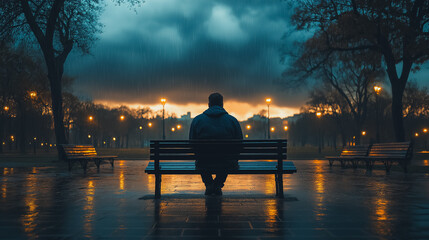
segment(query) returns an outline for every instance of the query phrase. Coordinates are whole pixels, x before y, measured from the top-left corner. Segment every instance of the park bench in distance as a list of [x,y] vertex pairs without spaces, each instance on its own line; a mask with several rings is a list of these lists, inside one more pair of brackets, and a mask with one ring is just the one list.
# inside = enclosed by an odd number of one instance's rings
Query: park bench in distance
[[377,143],[372,145],[369,152],[368,156],[361,158],[367,162],[367,168],[371,169],[376,161],[380,161],[384,163],[387,172],[389,172],[393,162],[398,162],[403,168],[405,173],[407,171],[407,167],[412,157],[413,150],[411,142],[394,142],[390,143]]
[[90,145],[76,145],[64,144],[60,146],[66,161],[68,161],[69,171],[71,171],[74,162],[79,162],[85,173],[87,168],[88,162],[93,161],[97,167],[97,169],[99,172],[100,164],[105,161],[109,161],[112,167],[114,166],[114,161],[118,156],[99,156],[96,151],[94,147]]
[[360,145],[356,146],[348,146],[344,147],[340,155],[338,156],[326,156],[325,158],[329,160],[329,164],[332,168],[332,166],[335,160],[339,161],[341,165],[341,167],[345,167],[347,163],[348,162],[352,163],[353,168],[357,168],[358,162],[363,159],[361,158],[367,156],[369,151],[370,146],[368,145]]
[[[284,161],[287,157],[287,140],[190,140],[178,140],[174,141],[162,140],[151,141],[150,146],[150,161],[145,171],[147,174],[155,174],[155,198],[161,198],[161,177],[164,173],[173,175],[180,174],[198,174],[202,173],[195,167],[195,151],[200,148],[213,149],[215,156],[222,155],[224,151],[234,152],[228,150],[235,149],[235,157],[239,151],[238,160],[259,160],[257,161],[239,161],[239,165],[238,169],[228,171],[228,174],[275,174],[276,197],[284,198],[283,189],[283,174],[292,174],[296,172],[296,168],[292,162]],[[167,162],[160,162],[164,160],[170,160]],[[179,160],[189,160],[187,162]]]

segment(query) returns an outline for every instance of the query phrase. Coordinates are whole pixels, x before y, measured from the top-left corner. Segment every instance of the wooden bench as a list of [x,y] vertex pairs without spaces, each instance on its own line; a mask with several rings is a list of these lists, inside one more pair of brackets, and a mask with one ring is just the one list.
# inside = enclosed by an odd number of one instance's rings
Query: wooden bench
[[86,173],[88,162],[93,161],[97,167],[98,172],[99,171],[101,163],[106,160],[110,162],[111,166],[114,167],[114,161],[118,156],[99,156],[96,151],[94,147],[90,145],[60,145],[61,148],[66,161],[68,161],[69,171],[71,171],[74,162],[79,162]]
[[384,163],[387,172],[390,171],[391,165],[392,167],[393,162],[398,162],[403,168],[405,173],[407,171],[407,167],[412,157],[413,150],[411,142],[394,142],[392,143],[377,143],[372,145],[369,152],[368,156],[362,158],[362,160],[365,160],[369,169],[371,169],[376,161],[380,161]]
[[[283,174],[294,174],[297,170],[293,163],[284,161],[287,157],[287,140],[186,140],[174,141],[162,140],[158,140],[150,142],[150,161],[145,171],[147,174],[155,174],[155,198],[161,198],[161,176],[164,174],[201,174],[201,171],[195,167],[195,163],[196,157],[195,152],[202,148],[211,148],[216,157],[226,149],[236,148],[237,151],[234,156],[240,160],[254,160],[252,161],[239,161],[239,165],[237,169],[229,170],[228,174],[275,174],[276,197],[284,198],[283,189]],[[165,160],[170,162],[160,162]],[[186,162],[179,160],[187,160]],[[217,172],[213,171],[214,175]]]
[[341,165],[341,167],[345,167],[347,163],[347,162],[351,162],[353,167],[353,168],[357,168],[358,163],[362,158],[367,156],[369,151],[370,146],[368,145],[361,145],[357,146],[348,146],[344,147],[340,155],[338,156],[330,156],[324,157],[329,160],[329,164],[332,168],[332,166],[335,160],[339,161]]

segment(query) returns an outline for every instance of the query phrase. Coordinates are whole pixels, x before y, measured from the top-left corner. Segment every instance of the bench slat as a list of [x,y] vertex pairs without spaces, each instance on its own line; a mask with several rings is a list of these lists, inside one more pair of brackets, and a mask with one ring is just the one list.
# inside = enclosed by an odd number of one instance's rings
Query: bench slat
[[[277,173],[277,162],[267,162],[239,162],[239,168],[236,170],[231,170],[227,173],[232,174],[258,174]],[[200,174],[200,171],[195,168],[195,162],[161,162],[160,165],[160,169],[159,173],[164,174]],[[296,172],[296,168],[292,162],[288,161],[283,161],[283,173],[292,173]],[[145,172],[151,174],[155,174],[154,163],[150,161],[145,171]]]

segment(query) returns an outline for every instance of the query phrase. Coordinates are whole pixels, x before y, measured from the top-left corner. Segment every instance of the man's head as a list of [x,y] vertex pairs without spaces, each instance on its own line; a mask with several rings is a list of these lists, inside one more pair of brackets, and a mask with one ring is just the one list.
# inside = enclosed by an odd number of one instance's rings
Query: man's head
[[209,107],[216,106],[224,107],[223,106],[223,96],[219,93],[213,93],[209,96],[208,100],[209,98]]

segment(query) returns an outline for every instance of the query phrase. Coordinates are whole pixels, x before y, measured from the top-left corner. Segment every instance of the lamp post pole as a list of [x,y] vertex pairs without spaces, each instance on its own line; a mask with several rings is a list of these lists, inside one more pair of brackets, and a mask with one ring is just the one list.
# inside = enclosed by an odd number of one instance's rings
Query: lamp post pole
[[378,143],[380,142],[380,138],[379,123],[379,101],[378,96],[381,90],[381,87],[377,86],[374,86],[374,90],[376,94],[375,99],[376,97],[376,142]]
[[271,101],[271,98],[266,98],[267,108],[268,112],[267,110],[267,139],[270,139],[270,114],[269,109]]
[[163,134],[162,135],[162,139],[164,140],[166,139],[165,134],[165,110],[166,98],[161,98],[161,102],[163,106],[162,119],[162,130]]

